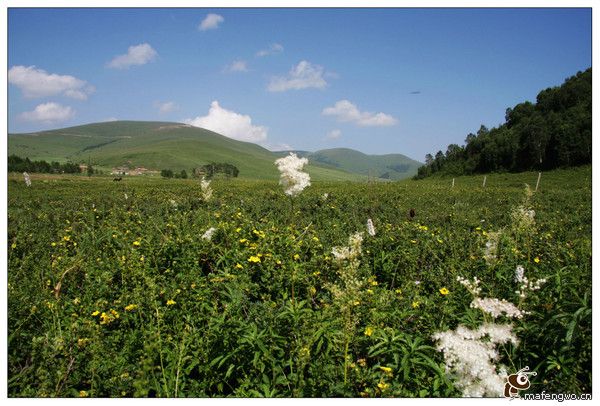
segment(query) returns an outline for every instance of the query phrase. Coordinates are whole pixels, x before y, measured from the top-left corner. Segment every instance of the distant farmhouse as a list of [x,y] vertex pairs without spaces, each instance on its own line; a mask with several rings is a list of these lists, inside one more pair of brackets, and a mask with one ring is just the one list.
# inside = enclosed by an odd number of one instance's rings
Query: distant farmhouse
[[113,167],[110,175],[127,175],[131,176],[148,175],[158,175],[159,171],[152,170],[142,167],[136,167],[135,169],[131,169],[126,166],[122,166],[118,167]]

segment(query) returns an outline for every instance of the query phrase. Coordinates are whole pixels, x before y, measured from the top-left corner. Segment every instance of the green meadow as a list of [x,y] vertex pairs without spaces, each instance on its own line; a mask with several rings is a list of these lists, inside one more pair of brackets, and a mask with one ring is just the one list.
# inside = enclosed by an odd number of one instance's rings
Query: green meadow
[[[591,393],[592,362],[592,247],[591,166],[543,172],[538,190],[534,191],[538,173],[488,174],[484,188],[482,176],[446,178],[373,183],[319,180],[318,172],[332,169],[316,167],[311,186],[292,199],[277,184],[277,172],[269,156],[273,180],[218,179],[211,182],[212,198],[204,199],[199,180],[124,177],[119,183],[108,177],[31,174],[32,185],[27,188],[20,173],[8,175],[8,395],[12,397],[461,397],[466,384],[460,371],[446,367],[447,360],[434,334],[464,327],[473,330],[490,323],[509,327],[517,341],[498,344],[493,365],[512,374],[527,366],[536,373],[527,392]],[[480,295],[513,303],[521,316],[510,318],[506,312],[494,318],[473,304],[473,296],[458,278],[479,279]],[[520,265],[529,281],[546,279],[539,287],[521,295],[515,272]],[[266,171],[261,164],[253,169],[251,157],[238,156],[247,173]],[[110,163],[110,143],[103,148],[105,162]],[[371,235],[366,225],[370,218],[376,231]],[[156,156],[169,156],[164,149]]]

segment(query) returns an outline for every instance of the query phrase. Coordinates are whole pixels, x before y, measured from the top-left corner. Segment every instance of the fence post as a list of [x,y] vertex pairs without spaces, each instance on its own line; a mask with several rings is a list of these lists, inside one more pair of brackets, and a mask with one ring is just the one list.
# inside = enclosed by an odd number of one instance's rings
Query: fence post
[[453,178],[452,181],[452,188],[454,188],[455,184],[455,178]]
[[541,177],[542,172],[539,172],[538,175],[537,181],[536,183],[535,192],[539,191],[538,190],[539,185]]
[[482,187],[485,187],[486,185],[487,176],[484,176],[483,184]]

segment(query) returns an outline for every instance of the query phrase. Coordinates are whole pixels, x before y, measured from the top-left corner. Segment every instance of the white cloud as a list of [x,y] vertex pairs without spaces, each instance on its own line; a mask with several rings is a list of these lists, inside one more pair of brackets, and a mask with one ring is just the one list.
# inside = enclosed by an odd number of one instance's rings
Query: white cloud
[[121,69],[126,69],[134,65],[143,65],[153,60],[158,54],[147,42],[139,45],[130,46],[127,53],[115,57],[106,65],[110,68]]
[[154,107],[158,108],[160,114],[165,114],[174,111],[177,107],[177,106],[173,101],[170,101],[166,102],[156,102]]
[[243,60],[236,60],[231,63],[231,64],[226,66],[224,69],[225,72],[247,72],[248,70],[247,66],[247,62]]
[[241,114],[222,108],[217,101],[213,101],[209,110],[208,115],[191,119],[184,120],[185,123],[198,127],[204,128],[221,134],[230,138],[242,141],[257,142],[266,140],[268,129],[265,127],[252,125],[252,121],[250,116]]
[[332,116],[336,117],[341,122],[352,122],[360,126],[392,126],[398,123],[396,119],[390,115],[379,112],[380,113],[365,112],[361,112],[354,104],[347,100],[341,100],[336,102],[334,106],[325,108],[322,112],[323,115]]
[[52,102],[48,102],[39,105],[32,111],[25,112],[21,113],[20,118],[27,121],[46,123],[63,122],[72,118],[75,114],[74,110],[71,107]]
[[331,140],[340,138],[341,134],[341,130],[337,129],[335,129],[327,133],[326,138],[327,139]]
[[261,50],[256,53],[257,58],[258,57],[262,57],[274,54],[283,52],[284,48],[281,44],[275,43],[273,43],[266,49]]
[[51,96],[62,94],[68,97],[80,100],[86,100],[89,94],[93,93],[95,89],[85,81],[69,75],[50,74],[45,71],[34,66],[23,66],[19,65],[11,67],[8,73],[8,79],[9,83],[15,85],[22,91],[24,96],[30,98],[35,98]]
[[273,77],[268,86],[268,90],[272,92],[279,92],[294,89],[317,88],[321,89],[327,86],[327,83],[323,77],[324,71],[323,67],[318,65],[314,65],[307,61],[303,60],[297,65],[292,68],[286,77]]
[[200,31],[204,31],[218,28],[219,24],[223,22],[224,18],[220,15],[212,13],[210,13],[205,17],[199,25],[198,28]]

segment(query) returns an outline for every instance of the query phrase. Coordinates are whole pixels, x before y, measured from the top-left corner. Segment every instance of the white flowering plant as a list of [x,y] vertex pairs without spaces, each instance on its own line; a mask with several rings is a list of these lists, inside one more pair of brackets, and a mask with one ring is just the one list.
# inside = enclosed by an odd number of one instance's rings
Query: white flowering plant
[[279,183],[283,186],[285,194],[292,197],[299,195],[305,188],[311,185],[310,180],[310,175],[307,173],[302,171],[303,167],[308,164],[308,159],[298,157],[295,153],[291,153],[287,156],[276,160],[275,164],[280,172],[280,179]]

